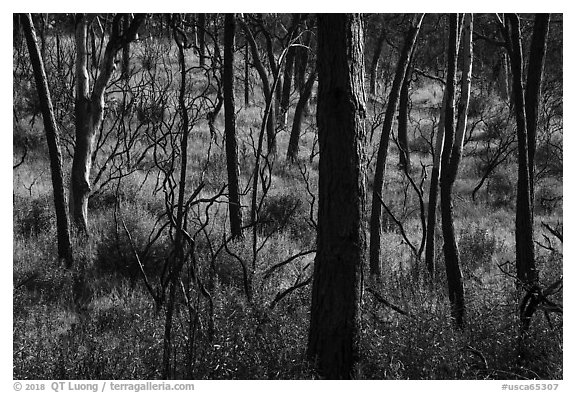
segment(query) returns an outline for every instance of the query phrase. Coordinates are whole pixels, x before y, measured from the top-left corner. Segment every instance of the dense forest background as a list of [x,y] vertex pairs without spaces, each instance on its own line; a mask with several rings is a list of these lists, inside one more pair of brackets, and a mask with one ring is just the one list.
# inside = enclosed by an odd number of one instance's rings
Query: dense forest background
[[557,14],[369,14],[357,15],[263,14],[13,14],[13,374],[15,379],[280,379],[349,378],[366,379],[563,379],[563,15]]

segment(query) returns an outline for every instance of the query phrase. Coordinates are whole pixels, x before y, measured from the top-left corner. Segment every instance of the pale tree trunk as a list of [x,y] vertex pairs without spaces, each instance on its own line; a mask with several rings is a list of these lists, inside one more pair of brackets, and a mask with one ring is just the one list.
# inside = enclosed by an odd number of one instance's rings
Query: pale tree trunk
[[447,102],[447,110],[445,124],[445,144],[442,156],[441,195],[442,227],[444,243],[444,252],[448,289],[452,310],[452,317],[456,325],[461,327],[464,323],[465,307],[464,291],[458,247],[455,234],[453,213],[452,192],[461,158],[464,138],[466,130],[468,108],[469,104],[472,68],[472,14],[466,14],[464,18],[463,41],[463,74],[461,82],[461,95],[458,107],[458,119],[456,129],[454,133],[454,89],[457,60],[458,26],[457,15],[450,15],[449,61],[447,91],[448,95]]
[[392,87],[389,96],[377,157],[373,188],[372,205],[372,209],[370,221],[370,275],[380,278],[381,272],[380,247],[381,231],[381,222],[382,208],[379,196],[381,197],[383,187],[385,170],[390,136],[397,107],[400,90],[407,71],[408,65],[424,15],[425,14],[414,15],[411,25],[407,33],[403,48],[399,59]]
[[535,264],[533,230],[532,204],[530,194],[530,177],[528,157],[528,144],[526,120],[522,70],[523,62],[519,16],[515,14],[505,14],[506,26],[506,36],[510,58],[513,82],[513,95],[517,127],[518,153],[518,171],[515,232],[516,248],[516,258],[517,276],[523,283],[536,283],[538,278]]
[[69,269],[73,263],[73,254],[70,236],[69,225],[69,219],[67,213],[67,204],[62,172],[62,159],[60,151],[60,140],[51,100],[47,79],[43,62],[37,40],[31,14],[22,14],[21,17],[35,79],[44,122],[44,126],[47,140],[50,162],[57,228],[58,254],[59,258],[63,259]]
[[119,33],[123,14],[117,14],[112,22],[114,26],[106,48],[98,76],[94,83],[92,92],[89,91],[88,54],[86,43],[89,21],[88,16],[79,13],[76,18],[75,38],[76,42],[76,87],[75,110],[75,127],[76,131],[75,148],[72,166],[70,189],[70,212],[74,223],[78,232],[84,235],[88,235],[88,200],[91,189],[90,182],[90,173],[92,165],[92,153],[94,139],[103,119],[104,98],[106,87],[115,69],[114,59],[117,53],[126,41],[132,41],[135,37],[138,29],[146,16],[137,14],[127,30],[121,34]]
[[225,125],[227,166],[229,199],[229,209],[231,233],[234,238],[242,238],[242,215],[239,188],[238,150],[236,132],[234,92],[234,46],[236,22],[234,14],[225,14],[224,39],[223,85]]
[[411,67],[409,63],[406,75],[404,79],[400,93],[398,113],[398,134],[399,156],[399,167],[409,172],[411,167],[408,135],[409,105],[409,93],[411,74],[410,69]]
[[431,175],[428,203],[428,208],[426,234],[425,263],[431,278],[434,279],[436,267],[435,262],[435,245],[436,223],[436,210],[438,202],[438,188],[441,169],[441,159],[444,143],[444,137],[445,117],[447,98],[446,92],[444,92],[442,104],[439,119],[434,152],[433,167]]
[[318,82],[319,86],[317,116],[320,152],[319,171],[319,202],[317,240],[317,252],[314,267],[311,313],[307,354],[322,377],[329,379],[348,379],[352,377],[359,354],[360,334],[360,316],[362,285],[362,269],[365,257],[365,232],[362,222],[365,195],[363,158],[365,145],[364,114],[365,103],[364,88],[363,30],[360,15],[340,14],[318,14]]
[[536,142],[541,84],[544,67],[544,61],[546,53],[550,14],[536,14],[534,22],[534,29],[531,43],[525,95],[526,117],[527,136],[528,146],[528,161],[530,184],[531,203],[534,204],[534,159],[536,148]]

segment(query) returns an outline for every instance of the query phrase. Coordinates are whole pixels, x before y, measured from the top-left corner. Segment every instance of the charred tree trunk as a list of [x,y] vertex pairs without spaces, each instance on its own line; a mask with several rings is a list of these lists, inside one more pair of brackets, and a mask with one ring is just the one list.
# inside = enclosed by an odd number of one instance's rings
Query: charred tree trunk
[[544,67],[544,61],[546,53],[550,14],[536,14],[534,22],[534,27],[530,51],[525,97],[526,124],[527,130],[528,152],[528,163],[530,183],[530,192],[532,207],[534,202],[534,172],[535,168],[534,159],[536,148],[536,142],[541,84]]
[[506,36],[511,65],[513,84],[513,96],[517,128],[518,158],[518,172],[515,233],[516,247],[516,258],[517,276],[523,282],[528,284],[536,282],[538,278],[535,266],[532,207],[530,193],[530,175],[528,157],[528,143],[526,119],[522,71],[523,60],[519,17],[515,14],[505,14],[506,26]]
[[398,103],[399,94],[403,81],[405,77],[408,65],[424,15],[420,14],[414,16],[411,26],[407,33],[403,48],[399,59],[393,84],[389,97],[377,156],[376,168],[373,187],[372,210],[370,221],[370,274],[378,278],[381,274],[380,248],[381,228],[381,220],[382,208],[379,197],[382,192],[389,143],[394,117]]
[[69,219],[67,213],[67,204],[62,172],[62,159],[60,151],[60,140],[51,100],[46,73],[41,55],[31,14],[23,14],[21,17],[31,62],[33,70],[43,118],[49,153],[57,228],[58,256],[65,261],[66,267],[70,268],[73,263],[73,254],[70,236],[69,223]]
[[[123,45],[122,50],[122,68],[121,75],[124,80],[128,81],[130,77],[130,59],[131,45],[129,41],[125,41]],[[126,14],[123,20],[123,31],[127,31],[130,25],[130,21],[131,19],[129,14]]]
[[289,48],[286,57],[283,80],[282,91],[280,102],[280,110],[279,114],[281,127],[286,126],[287,117],[290,101],[290,96],[292,88],[292,82],[294,71],[294,66],[296,51],[296,47],[291,45],[293,39],[297,34],[301,16],[298,14],[294,14],[293,16],[288,39]]
[[287,161],[297,162],[298,157],[302,120],[307,103],[310,98],[313,86],[316,79],[316,69],[310,75],[302,91],[295,110],[293,122],[287,153]]
[[399,167],[408,171],[409,171],[411,166],[408,136],[409,102],[409,91],[411,75],[410,70],[410,66],[409,64],[406,76],[404,79],[400,93],[398,113],[398,134],[399,156]]
[[319,132],[320,160],[319,165],[319,202],[317,248],[313,280],[311,314],[308,343],[308,356],[322,376],[328,379],[348,379],[353,376],[355,364],[358,358],[360,312],[362,285],[362,268],[365,256],[365,232],[362,225],[363,205],[365,196],[363,175],[364,171],[362,158],[364,154],[365,133],[363,124],[365,101],[363,89],[364,71],[362,24],[360,15],[338,14],[318,14],[318,67],[319,89],[317,117]]
[[308,30],[303,33],[303,47],[297,47],[296,52],[294,68],[294,82],[297,89],[301,92],[304,88],[305,83],[306,79],[305,77],[308,64],[309,60],[309,50],[312,40],[312,34],[310,30]]
[[224,39],[223,89],[224,101],[226,148],[229,198],[229,207],[231,234],[235,238],[242,238],[242,216],[239,189],[238,145],[237,144],[235,114],[234,91],[234,44],[236,23],[234,14],[225,14]]
[[198,42],[198,48],[199,64],[202,68],[205,64],[206,40],[206,13],[200,13],[197,18],[198,24],[197,32]]
[[452,309],[452,317],[456,325],[460,327],[464,324],[465,309],[464,292],[458,247],[455,234],[454,225],[452,195],[453,186],[456,178],[460,161],[467,120],[467,115],[470,93],[472,57],[472,14],[466,14],[464,18],[464,60],[461,95],[458,107],[458,122],[455,130],[454,123],[454,105],[457,59],[458,55],[458,14],[451,14],[450,19],[450,30],[449,41],[447,86],[446,87],[447,101],[445,123],[445,142],[442,156],[441,195],[442,228],[444,243],[444,253],[449,297]]
[[372,59],[370,70],[370,87],[369,91],[371,96],[375,96],[377,92],[376,89],[376,84],[379,64],[384,42],[385,40],[386,33],[383,28],[378,38],[375,47],[374,53]]

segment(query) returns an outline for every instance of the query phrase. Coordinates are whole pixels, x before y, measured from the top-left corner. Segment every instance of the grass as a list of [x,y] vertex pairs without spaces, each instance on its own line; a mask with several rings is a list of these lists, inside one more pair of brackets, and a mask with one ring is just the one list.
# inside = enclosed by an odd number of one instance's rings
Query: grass
[[[115,182],[90,200],[90,239],[85,242],[75,239],[76,265],[72,271],[63,269],[56,256],[54,219],[47,159],[41,144],[33,144],[26,162],[14,171],[14,256],[14,336],[14,379],[160,379],[165,315],[163,307],[158,308],[145,286],[127,235],[115,217],[122,217],[153,286],[158,288],[165,260],[173,254],[172,234],[165,232],[145,254],[147,243],[156,221],[164,212],[164,195],[157,187],[156,178],[140,170],[123,179],[117,191]],[[362,305],[360,357],[357,379],[563,379],[562,318],[553,313],[550,322],[538,311],[521,354],[518,349],[518,293],[513,279],[500,270],[497,265],[514,260],[514,162],[504,163],[472,203],[470,193],[478,178],[472,157],[466,157],[455,187],[455,224],[465,282],[467,323],[461,331],[452,327],[443,265],[441,233],[437,233],[437,283],[427,283],[423,262],[414,257],[393,223],[389,222],[381,240],[384,276],[380,282],[369,284],[387,300],[415,317],[407,317],[378,302],[372,295],[365,291]],[[311,286],[300,288],[270,307],[277,294],[309,276],[315,254],[304,255],[267,276],[263,273],[296,253],[315,247],[315,233],[309,222],[311,197],[298,167],[283,162],[289,133],[278,133],[278,155],[271,174],[271,186],[260,213],[263,222],[257,230],[259,250],[255,267],[253,304],[248,303],[242,286],[242,266],[234,254],[250,265],[253,259],[251,230],[247,230],[245,239],[230,243],[230,252],[215,252],[227,230],[227,206],[220,202],[211,207],[209,226],[196,237],[194,262],[187,263],[182,282],[190,300],[178,299],[174,329],[174,377],[179,378],[210,379],[311,379],[317,377],[305,358]],[[226,162],[220,135],[209,159],[205,152],[212,140],[205,121],[200,121],[191,132],[188,189],[196,185],[203,170],[206,187],[199,197],[208,198],[226,182]],[[404,201],[406,179],[397,166],[397,149],[390,149],[384,199],[402,220],[411,240],[417,244],[421,232],[416,199],[410,188]],[[262,110],[255,105],[238,112],[241,189],[250,184],[254,160],[249,134],[257,135]],[[537,246],[537,256],[542,282],[553,283],[562,273],[562,247],[553,239],[554,252]],[[300,150],[301,164],[306,165],[310,191],[317,196],[317,157],[308,163],[314,140],[314,115],[307,117]],[[425,107],[439,102],[438,86],[420,88],[413,99],[416,116],[430,116]],[[548,203],[535,211],[535,222],[562,223],[562,203]],[[547,200],[562,194],[561,179],[547,177],[538,184],[536,194]],[[413,166],[432,164],[429,153],[413,154]],[[196,228],[206,203],[190,214],[189,228]],[[195,274],[211,294],[211,304],[197,287]],[[242,196],[245,223],[249,214],[250,193]],[[371,196],[372,163],[367,172],[367,196]],[[36,126],[29,137],[41,140],[41,128]],[[543,241],[544,230],[536,224],[536,238]],[[215,124],[220,133],[223,128],[222,113]],[[422,118],[426,134],[429,138],[430,122]],[[143,51],[136,56],[143,61],[151,54]],[[411,144],[426,148],[421,138]],[[253,97],[261,107],[260,97]]]

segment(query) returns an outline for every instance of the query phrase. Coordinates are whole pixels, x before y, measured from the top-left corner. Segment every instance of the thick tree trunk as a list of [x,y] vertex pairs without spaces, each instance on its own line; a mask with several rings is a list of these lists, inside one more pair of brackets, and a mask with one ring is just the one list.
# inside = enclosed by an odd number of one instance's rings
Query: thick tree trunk
[[409,100],[409,91],[411,75],[410,74],[410,66],[409,64],[406,76],[404,79],[400,93],[398,113],[398,132],[399,156],[399,167],[408,171],[409,171],[411,166],[410,159],[410,155],[408,137]]
[[302,119],[307,103],[310,98],[313,86],[316,79],[316,69],[310,75],[302,91],[295,110],[293,122],[287,153],[287,160],[289,161],[296,162],[298,158]]
[[515,236],[516,240],[516,258],[517,276],[523,283],[535,283],[538,278],[535,266],[532,210],[530,194],[530,176],[528,158],[528,144],[523,84],[522,86],[523,75],[522,71],[523,60],[519,17],[515,14],[505,14],[507,32],[506,36],[510,58],[513,82],[513,96],[517,127],[518,153],[518,171]]
[[73,263],[73,255],[69,227],[69,219],[67,213],[67,204],[62,172],[62,160],[60,150],[60,141],[56,122],[53,109],[46,75],[36,36],[31,14],[23,14],[21,17],[31,61],[38,93],[43,118],[49,153],[55,207],[57,230],[58,252],[59,258],[64,259],[67,267],[70,268]]
[[375,96],[377,92],[376,90],[378,69],[379,64],[384,42],[385,40],[386,32],[383,28],[380,34],[375,45],[375,48],[371,63],[370,72],[370,86],[369,91],[371,96]]
[[319,166],[319,204],[317,246],[312,293],[311,317],[308,344],[308,358],[314,362],[320,375],[329,379],[348,379],[354,375],[354,367],[358,358],[360,313],[362,284],[362,268],[365,256],[365,233],[362,223],[364,197],[363,161],[365,137],[363,121],[365,102],[363,89],[364,71],[362,24],[360,15],[336,14],[318,14],[318,67],[319,89],[317,117],[319,133],[320,159]]
[[449,43],[447,89],[446,87],[447,99],[445,126],[445,143],[442,156],[441,194],[442,227],[444,242],[444,251],[449,297],[452,309],[452,316],[456,325],[461,327],[464,323],[465,309],[464,292],[458,247],[455,235],[452,200],[452,191],[458,170],[467,121],[467,115],[470,93],[472,57],[472,14],[466,14],[464,21],[464,59],[461,96],[458,107],[458,124],[454,131],[454,102],[458,46],[458,15],[453,13],[450,17],[450,32]]
[[546,53],[550,14],[536,14],[534,24],[527,75],[527,79],[525,95],[526,124],[527,130],[528,152],[528,163],[530,183],[530,192],[532,207],[534,202],[534,159],[536,148],[536,140],[537,132],[541,83],[544,67],[544,61]]
[[390,135],[397,106],[400,89],[406,74],[408,65],[424,15],[420,14],[414,16],[412,24],[407,33],[403,48],[399,59],[393,84],[389,97],[377,157],[376,168],[373,187],[372,210],[370,221],[370,275],[377,277],[381,275],[380,245],[381,231],[381,217],[382,209],[379,196],[382,192]]
[[198,24],[197,30],[198,44],[198,48],[199,64],[202,68],[205,64],[206,38],[206,13],[199,13],[197,18]]
[[231,233],[234,238],[238,238],[242,237],[242,217],[239,188],[238,148],[236,134],[235,114],[234,91],[234,43],[236,22],[234,14],[225,14],[224,39],[224,52],[223,79],[224,108],[225,120],[226,150],[228,179],[230,223]]

